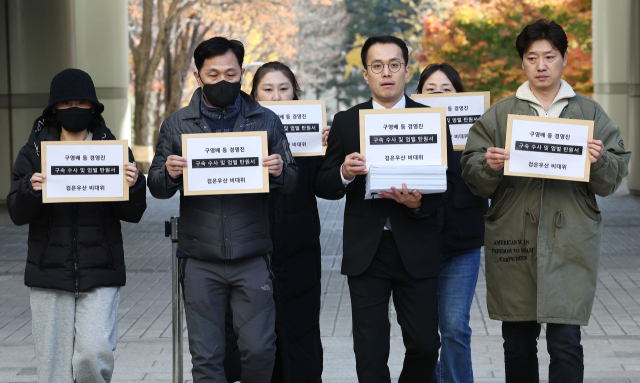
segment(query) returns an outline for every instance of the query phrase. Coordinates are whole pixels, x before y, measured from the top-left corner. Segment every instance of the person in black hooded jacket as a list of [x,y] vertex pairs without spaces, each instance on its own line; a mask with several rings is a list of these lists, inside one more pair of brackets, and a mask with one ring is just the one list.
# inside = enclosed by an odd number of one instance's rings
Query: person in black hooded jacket
[[117,341],[117,314],[120,286],[124,286],[126,278],[122,235],[120,221],[139,222],[146,208],[146,184],[144,176],[137,170],[131,151],[124,168],[129,186],[129,200],[120,202],[95,202],[42,204],[42,184],[46,178],[41,167],[41,141],[115,140],[114,136],[106,126],[101,114],[105,107],[97,100],[92,79],[86,72],[76,69],[67,69],[54,76],[51,85],[49,102],[42,115],[35,122],[28,142],[20,151],[14,165],[12,185],[6,201],[12,221],[17,225],[29,224],[28,254],[25,272],[25,285],[29,287],[33,332],[37,354],[39,382],[107,382],[111,380],[114,364],[113,352]]
[[[274,277],[273,292],[276,309],[276,358],[271,383],[320,383],[323,367],[323,353],[320,335],[321,277],[320,223],[315,192],[316,176],[322,164],[323,156],[304,156],[295,158],[298,168],[298,179],[294,191],[285,194],[276,190],[269,192],[269,209],[270,231],[273,247],[271,266]],[[257,101],[277,101],[298,100],[301,92],[295,76],[289,67],[279,62],[269,62],[259,67],[253,78],[251,94]],[[225,373],[228,382],[240,381],[240,352],[237,346],[237,336],[233,329],[233,318],[228,309],[226,320],[226,342]],[[327,125],[322,132],[325,147],[330,129]]]

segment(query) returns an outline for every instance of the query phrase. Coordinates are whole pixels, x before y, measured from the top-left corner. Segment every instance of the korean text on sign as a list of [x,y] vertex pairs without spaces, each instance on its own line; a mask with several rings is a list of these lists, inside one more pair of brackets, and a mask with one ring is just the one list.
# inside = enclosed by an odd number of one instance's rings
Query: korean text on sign
[[588,140],[593,134],[593,121],[587,121],[538,117],[509,115],[509,119],[506,148],[509,152],[510,158],[505,164],[505,175],[510,175],[587,181],[590,169],[588,155]]
[[193,134],[183,135],[183,154],[187,159],[188,164],[185,179],[185,195],[204,194],[254,193],[268,191],[268,175],[264,176],[267,168],[262,166],[262,160],[266,155],[266,132],[239,132],[235,133]]
[[43,202],[73,202],[96,201],[115,201],[128,199],[128,185],[124,180],[124,162],[128,160],[127,141],[103,141],[89,142],[81,141],[75,142],[57,141],[55,142],[43,142],[43,169],[47,177],[44,187]]
[[361,152],[367,159],[367,165],[388,165],[392,163],[404,163],[408,165],[446,165],[446,125],[444,108],[414,108],[410,109],[368,110],[360,110],[361,133]]
[[279,117],[283,125],[290,147],[291,152],[295,156],[320,155],[324,154],[324,148],[322,144],[322,130],[326,123],[326,113],[324,101],[294,100],[296,101],[268,102],[261,102],[262,106],[271,110]]

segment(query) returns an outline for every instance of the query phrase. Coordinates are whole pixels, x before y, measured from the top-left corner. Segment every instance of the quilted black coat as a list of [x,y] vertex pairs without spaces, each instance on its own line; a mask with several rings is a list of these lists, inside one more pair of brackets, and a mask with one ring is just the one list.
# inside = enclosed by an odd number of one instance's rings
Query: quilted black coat
[[[129,189],[129,201],[117,202],[95,202],[42,204],[42,191],[34,191],[30,181],[32,174],[41,172],[41,159],[40,155],[41,141],[59,141],[60,132],[56,127],[46,127],[42,119],[37,119],[28,142],[20,151],[14,165],[12,185],[6,201],[12,221],[17,225],[29,224],[27,265],[25,271],[25,286],[63,290],[71,292],[82,292],[96,287],[125,286],[126,278],[122,235],[120,220],[138,223],[146,209],[146,178],[140,173],[136,184]],[[93,140],[115,140],[114,136],[103,123],[93,131]],[[135,161],[129,150],[129,162]]]

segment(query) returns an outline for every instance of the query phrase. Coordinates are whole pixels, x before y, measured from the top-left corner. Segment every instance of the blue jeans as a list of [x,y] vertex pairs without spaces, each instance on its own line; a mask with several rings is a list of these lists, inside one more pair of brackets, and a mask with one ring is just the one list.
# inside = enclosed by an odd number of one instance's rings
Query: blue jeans
[[440,359],[430,383],[466,383],[473,382],[473,376],[470,343],[472,330],[469,326],[471,307],[477,282],[480,264],[481,252],[480,247],[472,250],[445,254],[441,255],[441,265],[438,284],[439,325],[441,336],[441,350]]

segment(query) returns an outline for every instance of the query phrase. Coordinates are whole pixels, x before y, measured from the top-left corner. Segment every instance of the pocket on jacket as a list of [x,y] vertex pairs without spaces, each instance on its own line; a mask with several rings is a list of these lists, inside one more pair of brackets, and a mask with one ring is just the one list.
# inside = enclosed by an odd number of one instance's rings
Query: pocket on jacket
[[510,207],[513,205],[513,196],[515,191],[514,188],[507,188],[502,196],[496,203],[492,203],[487,213],[486,218],[494,221],[502,217],[508,209]]
[[601,211],[597,208],[597,204],[594,197],[593,202],[591,199],[582,187],[577,187],[576,190],[575,195],[578,205],[584,214],[589,218],[595,221],[599,221]]

